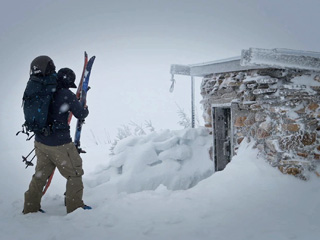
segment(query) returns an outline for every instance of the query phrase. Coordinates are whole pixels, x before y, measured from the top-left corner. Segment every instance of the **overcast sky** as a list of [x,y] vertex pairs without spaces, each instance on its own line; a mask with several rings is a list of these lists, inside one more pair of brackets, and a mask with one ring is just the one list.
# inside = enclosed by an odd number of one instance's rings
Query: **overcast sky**
[[[28,77],[30,62],[39,55],[48,55],[53,59],[58,69],[64,67],[71,67],[80,78],[83,61],[83,52],[87,51],[89,55],[96,55],[96,62],[92,69],[91,82],[92,89],[88,94],[88,102],[90,113],[85,129],[92,129],[95,135],[99,132],[107,132],[113,135],[116,128],[131,121],[142,123],[146,120],[151,120],[157,129],[169,128],[178,129],[177,104],[190,113],[190,78],[178,76],[175,91],[169,94],[170,80],[170,63],[191,64],[222,59],[240,55],[241,51],[250,47],[273,48],[287,48],[320,52],[319,14],[320,2],[315,0],[210,0],[141,0],[137,1],[59,0],[12,0],[2,3],[0,11],[0,43],[2,83],[5,89],[2,94],[1,128],[5,135],[11,137],[23,121],[21,99]],[[197,79],[196,92],[202,79]],[[202,113],[198,103],[199,119]],[[201,100],[197,94],[197,103]]]

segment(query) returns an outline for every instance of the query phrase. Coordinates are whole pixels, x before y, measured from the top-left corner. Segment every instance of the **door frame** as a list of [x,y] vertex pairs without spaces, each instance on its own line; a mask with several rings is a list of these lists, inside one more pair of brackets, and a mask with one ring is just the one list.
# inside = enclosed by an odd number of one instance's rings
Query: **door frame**
[[231,161],[234,154],[234,147],[233,149],[234,143],[233,145],[234,140],[234,136],[233,117],[232,104],[230,103],[223,103],[219,104],[211,104],[212,125],[212,130],[213,146],[212,144],[213,152],[212,150],[213,156],[213,161],[215,165],[214,167],[216,172],[217,167],[215,161],[216,152],[215,139],[215,123],[214,121],[215,117],[214,115],[215,113],[214,109],[217,108],[226,108],[230,109],[230,134],[229,138],[230,146],[230,157],[229,162]]

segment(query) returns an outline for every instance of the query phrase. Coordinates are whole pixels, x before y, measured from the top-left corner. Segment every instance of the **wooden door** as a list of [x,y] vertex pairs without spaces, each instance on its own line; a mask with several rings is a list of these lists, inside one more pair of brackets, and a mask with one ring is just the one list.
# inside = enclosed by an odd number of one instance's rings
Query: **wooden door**
[[231,113],[230,108],[222,107],[212,107],[213,120],[213,124],[214,152],[215,170],[220,171],[224,169],[226,165],[230,162],[231,158],[231,141],[230,143],[231,135]]

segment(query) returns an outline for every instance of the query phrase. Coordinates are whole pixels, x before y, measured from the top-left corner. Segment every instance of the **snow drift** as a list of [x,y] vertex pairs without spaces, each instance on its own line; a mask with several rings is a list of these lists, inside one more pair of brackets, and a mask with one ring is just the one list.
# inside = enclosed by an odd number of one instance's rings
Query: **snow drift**
[[94,175],[94,179],[87,182],[91,188],[101,184],[109,184],[114,185],[118,192],[125,192],[129,193],[147,190],[153,190],[162,185],[166,187],[170,190],[178,190],[191,188],[203,179],[209,177],[214,171],[214,165],[209,156],[209,151],[212,136],[210,136],[207,129],[202,128],[192,129],[173,131],[166,130],[158,132],[154,132],[145,136],[132,136],[122,140],[118,143],[114,150],[115,155],[111,157],[109,163]]
[[[319,178],[312,176],[309,181],[302,181],[290,175],[283,175],[264,160],[257,157],[258,150],[254,148],[254,142],[248,143],[245,139],[240,146],[237,154],[223,171],[215,173],[189,189],[173,191],[169,189],[187,188],[195,184],[194,178],[204,177],[206,172],[212,172],[212,163],[204,153],[211,140],[201,128],[196,130],[166,131],[142,137],[131,137],[119,143],[116,154],[102,170],[91,173],[84,178],[85,187],[84,196],[85,202],[93,207],[89,212],[79,209],[67,216],[63,202],[63,191],[55,191],[52,186],[42,200],[42,207],[47,212],[22,215],[23,192],[12,191],[12,181],[5,181],[1,189],[3,193],[13,192],[9,194],[0,194],[0,239],[25,239],[42,240],[65,239],[71,240],[104,239],[120,240],[131,239],[148,240],[180,239],[187,240],[231,240],[268,240],[273,239],[282,240],[293,239],[318,240],[320,233],[320,197]],[[83,161],[94,165],[96,156],[103,157],[105,146],[100,146],[89,150]],[[181,179],[190,179],[187,181],[175,181],[176,176]],[[170,162],[177,162],[172,168]],[[21,183],[17,182],[15,186],[19,187]],[[182,154],[181,148],[187,152]],[[118,170],[122,165],[122,171]]]

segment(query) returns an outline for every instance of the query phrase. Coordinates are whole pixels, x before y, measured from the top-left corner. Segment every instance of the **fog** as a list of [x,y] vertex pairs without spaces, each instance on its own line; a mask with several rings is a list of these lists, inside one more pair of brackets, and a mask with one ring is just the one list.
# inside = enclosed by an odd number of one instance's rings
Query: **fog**
[[[107,138],[113,139],[117,132],[117,128],[132,121],[141,124],[150,119],[156,129],[180,129],[177,111],[179,106],[190,115],[190,77],[176,76],[175,92],[170,93],[170,64],[191,64],[222,59],[240,55],[242,49],[251,47],[272,48],[288,48],[301,50],[320,51],[319,38],[320,34],[317,25],[319,6],[319,1],[281,0],[258,1],[250,0],[241,1],[237,0],[166,0],[158,1],[152,0],[126,1],[71,0],[67,1],[33,0],[28,1],[14,0],[2,4],[0,18],[0,42],[2,83],[1,120],[1,149],[23,148],[25,141],[14,136],[23,122],[21,99],[28,78],[30,62],[39,55],[48,55],[53,59],[58,69],[64,67],[72,68],[80,78],[83,62],[83,52],[87,51],[90,56],[95,55],[96,59],[91,76],[91,89],[88,94],[88,102],[90,114],[83,129],[83,142],[88,146],[96,143],[93,138],[98,138],[99,144],[105,142]],[[198,120],[202,121],[199,88],[202,78],[196,78],[196,104]]]

